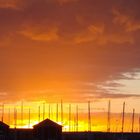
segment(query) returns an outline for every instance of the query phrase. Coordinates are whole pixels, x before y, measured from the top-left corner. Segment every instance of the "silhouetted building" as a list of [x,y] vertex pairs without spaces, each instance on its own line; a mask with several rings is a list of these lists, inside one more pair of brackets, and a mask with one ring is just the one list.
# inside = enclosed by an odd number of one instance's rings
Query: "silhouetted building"
[[62,136],[62,126],[48,119],[47,119],[43,121],[38,124],[33,126],[33,129],[22,129],[14,128],[16,129],[8,128],[10,127],[6,124],[2,122],[0,122],[0,140],[61,140]]
[[9,126],[6,124],[0,121],[0,140],[8,140],[9,138]]
[[34,136],[39,140],[61,140],[62,136],[62,126],[48,119],[47,119],[43,121],[38,124],[33,126],[34,127],[33,131],[34,129]]
[[12,140],[35,140],[35,138],[33,134],[33,129],[10,129],[10,135],[9,139]]

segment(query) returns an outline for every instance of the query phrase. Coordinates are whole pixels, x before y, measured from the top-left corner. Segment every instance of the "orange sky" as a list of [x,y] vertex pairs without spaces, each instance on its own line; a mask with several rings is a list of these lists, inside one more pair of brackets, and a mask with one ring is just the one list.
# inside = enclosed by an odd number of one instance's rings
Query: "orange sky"
[[109,99],[113,101],[112,107],[114,112],[119,112],[123,101],[127,101],[129,105],[128,112],[132,112],[132,108],[136,108],[138,114],[140,111],[139,104],[140,90],[140,61],[140,46],[139,38],[140,34],[140,17],[139,10],[140,0],[128,0],[126,1],[118,0],[52,0],[0,0],[0,96],[1,103],[12,103],[23,100],[26,101],[44,101],[56,103],[62,99],[66,103],[84,103],[89,100],[98,103],[101,108]]

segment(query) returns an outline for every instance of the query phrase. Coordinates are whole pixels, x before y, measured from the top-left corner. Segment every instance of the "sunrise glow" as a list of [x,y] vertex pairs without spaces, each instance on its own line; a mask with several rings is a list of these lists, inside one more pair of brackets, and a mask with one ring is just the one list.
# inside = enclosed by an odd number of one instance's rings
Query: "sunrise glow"
[[91,131],[110,132],[140,132],[140,38],[140,0],[0,0],[0,121],[6,123],[12,128],[28,128],[32,129],[34,125],[48,118],[63,126],[63,132],[87,132]]
[[[26,102],[20,101],[22,102],[18,102],[15,104],[4,104],[4,115],[2,109],[3,109],[1,105],[1,119],[3,116],[3,121],[8,124],[9,124],[11,128],[28,128],[32,129],[35,124],[37,124],[47,118],[48,118],[59,124],[63,126],[63,131],[69,131],[74,132],[81,131],[79,132],[85,131],[89,131],[88,108],[88,103],[78,103],[80,104],[75,103],[69,104],[71,103],[65,103],[61,104],[61,102],[59,103],[49,103],[49,104],[44,101],[36,102]],[[103,101],[99,103],[105,106],[101,107],[98,107],[98,102],[92,103],[91,104],[91,113],[90,111],[91,119],[91,131],[101,131],[105,132],[107,131],[107,127],[108,119],[107,121],[108,115],[108,110],[107,106],[108,102],[106,102],[106,107]],[[114,112],[112,109],[111,114],[111,120],[110,131],[113,132],[121,132],[122,126],[122,107],[121,105],[120,112]],[[132,112],[126,112],[125,117],[125,124],[124,131],[129,132],[131,132],[132,118]],[[139,116],[137,112],[135,115],[135,122],[134,131],[138,132],[139,130]],[[71,107],[71,112],[69,109],[70,105]],[[78,107],[78,113],[77,110],[77,105]],[[16,108],[16,113],[15,111]],[[63,113],[62,111],[63,108]]]

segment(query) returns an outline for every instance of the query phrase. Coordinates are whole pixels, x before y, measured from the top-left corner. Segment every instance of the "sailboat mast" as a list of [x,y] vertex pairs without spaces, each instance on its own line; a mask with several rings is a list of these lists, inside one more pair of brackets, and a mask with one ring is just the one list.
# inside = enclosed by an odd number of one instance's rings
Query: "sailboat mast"
[[45,101],[43,104],[43,121],[45,118]]
[[76,132],[76,116],[74,114],[74,132]]
[[56,105],[56,122],[58,122],[58,102]]
[[38,122],[40,122],[40,105],[38,108]]
[[107,128],[107,132],[110,132],[110,118],[111,120],[110,115],[111,107],[111,103],[109,99],[108,106],[108,119]]
[[139,134],[140,132],[140,115],[139,117]]
[[88,101],[88,131],[91,131],[91,116],[90,105],[90,101]]
[[29,122],[28,126],[30,129],[30,107],[29,110]]
[[124,121],[125,117],[125,103],[124,101],[123,106],[122,119],[122,134],[124,131],[124,123],[125,119]]
[[14,123],[16,129],[17,125],[17,110],[15,106],[14,109],[14,117],[15,125]]
[[78,113],[78,104],[76,107],[76,130],[78,133],[78,116],[79,118]]
[[61,124],[63,124],[63,101],[61,99]]
[[8,121],[9,123],[8,123],[10,127],[10,108],[9,109],[8,115],[9,113],[8,117]]
[[23,125],[23,101],[21,101],[21,125]]
[[71,131],[71,104],[69,104],[69,131]]
[[133,109],[132,120],[132,134],[134,131],[134,125],[135,113],[135,109]]
[[50,118],[51,108],[49,103],[49,105],[48,116],[49,120]]
[[2,116],[1,120],[3,123],[4,119],[4,104],[2,104]]

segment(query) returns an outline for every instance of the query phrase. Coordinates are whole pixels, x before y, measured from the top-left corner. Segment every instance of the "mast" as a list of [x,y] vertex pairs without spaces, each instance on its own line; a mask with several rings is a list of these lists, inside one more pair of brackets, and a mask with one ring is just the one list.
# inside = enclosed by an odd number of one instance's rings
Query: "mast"
[[53,113],[53,104],[50,109],[51,113],[50,116],[53,121],[53,116],[54,118]]
[[14,119],[15,123],[14,121],[15,125],[14,123],[16,129],[17,125],[17,110],[15,106],[14,108]]
[[56,122],[58,122],[58,102],[56,105]]
[[133,109],[132,120],[132,134],[134,130],[134,125],[135,113],[135,109]]
[[28,126],[30,129],[30,107],[29,110],[29,122]]
[[140,115],[139,117],[139,134],[140,132]]
[[125,117],[125,103],[124,101],[123,106],[122,119],[122,134],[124,130],[124,123],[125,119],[124,121]]
[[91,131],[91,118],[90,105],[90,101],[88,101],[88,131]]
[[76,116],[74,114],[74,132],[76,132]]
[[63,101],[61,99],[61,124],[63,124]]
[[110,132],[110,121],[111,117],[110,119],[111,116],[110,115],[111,111],[110,113],[111,109],[111,103],[109,99],[108,106],[108,119],[107,128],[107,132]]
[[43,121],[45,118],[45,101],[43,104]]
[[69,104],[69,131],[71,131],[71,104]]
[[2,113],[1,120],[3,123],[4,119],[4,102],[2,105]]
[[79,118],[78,113],[78,104],[76,107],[76,130],[78,133],[78,116]]
[[38,122],[40,122],[40,105],[38,108]]
[[21,125],[23,125],[23,101],[21,101]]
[[9,123],[8,123],[10,127],[10,121],[11,121],[10,118],[10,107],[9,109],[8,116],[8,121]]
[[48,117],[50,120],[50,115],[51,111],[50,104],[49,105]]

